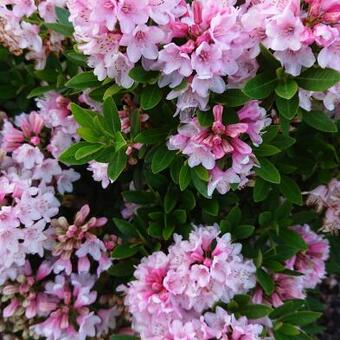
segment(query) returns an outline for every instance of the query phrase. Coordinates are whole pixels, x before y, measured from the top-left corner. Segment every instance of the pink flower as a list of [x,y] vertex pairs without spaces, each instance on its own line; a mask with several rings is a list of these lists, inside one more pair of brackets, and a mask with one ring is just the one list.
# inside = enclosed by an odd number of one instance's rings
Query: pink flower
[[96,315],[92,311],[91,313],[83,315],[80,316],[77,320],[77,321],[79,325],[79,340],[84,340],[88,337],[95,337],[96,335],[96,329],[97,325],[101,323],[101,319]]
[[199,78],[204,79],[210,78],[217,74],[220,68],[222,52],[217,45],[210,45],[204,41],[200,45],[192,55],[192,67],[198,74]]
[[266,31],[267,37],[266,42],[267,46],[271,48],[276,51],[282,51],[286,49],[290,49],[296,51],[300,49],[302,45],[301,41],[304,31],[305,30],[300,18],[295,16],[290,10],[285,10],[282,14],[275,17],[266,27]]
[[131,77],[130,79],[129,72],[133,67],[133,65],[125,55],[119,52],[112,58],[110,62],[107,63],[108,70],[107,72],[109,77],[111,77],[115,79],[118,84],[126,88],[130,88],[133,84],[134,82]]
[[318,24],[313,27],[313,34],[316,42],[319,46],[326,47],[333,43],[339,35],[340,34],[338,29],[337,28],[322,24]]
[[294,76],[298,76],[301,72],[303,66],[308,68],[314,65],[316,59],[311,48],[307,46],[302,46],[299,50],[295,51],[289,49],[282,51],[275,51],[274,55],[281,63],[284,67],[286,72]]
[[156,45],[162,41],[164,37],[164,34],[158,27],[154,26],[139,25],[129,34],[125,33],[122,37],[120,44],[123,46],[127,46],[127,54],[131,62],[136,63],[142,56],[148,59],[155,60],[158,56],[158,49]]
[[160,25],[165,25],[169,23],[172,18],[183,14],[186,12],[186,8],[183,4],[181,0],[149,0],[149,12],[150,18]]
[[340,37],[328,46],[323,48],[320,52],[318,56],[318,62],[321,67],[324,68],[328,67],[340,71]]
[[23,237],[24,241],[22,246],[25,248],[25,252],[29,254],[37,254],[41,257],[43,257],[44,253],[44,243],[47,239],[47,237],[44,233],[45,225],[46,227],[46,222],[42,220],[41,220],[29,227],[24,229],[23,232]]
[[61,168],[59,165],[57,160],[53,159],[45,159],[42,163],[35,167],[34,172],[33,179],[38,179],[44,181],[47,185],[47,183],[51,183],[53,177],[60,175],[62,172]]
[[19,18],[26,16],[28,17],[31,16],[36,9],[36,8],[35,4],[33,0],[19,0],[12,3],[14,4],[13,9],[12,11],[15,16]]
[[325,262],[329,256],[329,244],[327,240],[312,231],[308,225],[301,226],[295,226],[291,228],[302,236],[308,247],[307,250],[300,252],[287,262],[287,265],[289,269],[295,270],[303,274],[304,287],[309,288],[315,288],[318,283],[325,277],[326,273],[325,266]]
[[178,71],[181,76],[187,77],[191,75],[192,71],[191,60],[188,54],[182,51],[180,47],[173,43],[171,43],[163,47],[163,49],[159,52],[159,56],[158,60],[163,64],[163,72],[166,74],[170,74],[173,72]]
[[112,31],[114,28],[116,24],[117,20],[117,1],[115,0],[98,0],[100,1],[95,1],[94,4],[92,12],[90,18],[91,19],[95,21],[99,18],[100,20],[105,22],[107,28]]
[[93,161],[89,163],[89,167],[86,169],[93,172],[93,179],[98,182],[101,182],[103,189],[106,189],[112,181],[109,179],[108,174],[108,164],[106,163],[101,163]]
[[240,177],[231,169],[225,170],[227,171],[222,171],[217,165],[210,173],[211,177],[208,184],[208,190],[207,192],[210,197],[216,189],[220,194],[224,195],[225,194],[230,190],[231,184],[236,184],[240,182]]
[[23,145],[16,149],[13,153],[13,159],[19,163],[23,164],[24,168],[29,169],[31,169],[35,167],[35,165],[41,164],[43,161],[44,157],[38,147],[34,147],[28,144],[23,144]]
[[126,33],[130,33],[134,30],[136,25],[140,25],[146,23],[148,19],[148,12],[147,8],[148,2],[147,0],[121,0],[118,5],[118,11],[117,15],[120,25],[122,32]]

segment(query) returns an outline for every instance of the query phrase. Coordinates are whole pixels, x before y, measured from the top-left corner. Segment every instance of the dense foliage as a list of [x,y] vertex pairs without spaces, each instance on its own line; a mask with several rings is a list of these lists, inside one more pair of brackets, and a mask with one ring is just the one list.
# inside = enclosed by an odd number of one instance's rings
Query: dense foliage
[[340,226],[339,134],[340,98],[340,6],[338,0],[193,0],[0,0],[0,244],[0,335],[5,339],[82,340],[86,339],[199,340],[313,339],[324,332],[318,320],[325,309],[319,298],[319,285],[325,276],[340,275],[338,233]]

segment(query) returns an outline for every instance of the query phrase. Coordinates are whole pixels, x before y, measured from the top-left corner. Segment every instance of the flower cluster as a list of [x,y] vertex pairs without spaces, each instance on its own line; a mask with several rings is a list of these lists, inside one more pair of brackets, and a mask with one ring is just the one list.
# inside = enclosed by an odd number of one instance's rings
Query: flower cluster
[[273,280],[275,284],[275,290],[271,296],[266,296],[261,288],[257,288],[256,292],[254,293],[253,300],[256,303],[268,303],[275,307],[282,305],[286,300],[295,299],[304,299],[306,295],[305,290],[311,288],[315,288],[322,280],[326,276],[325,263],[329,256],[329,242],[311,230],[311,228],[307,225],[298,225],[291,228],[291,229],[298,233],[304,241],[306,243],[307,249],[303,251],[300,251],[290,259],[286,261],[286,269],[293,270],[303,275],[295,276],[282,273],[275,273],[273,276]]
[[[85,204],[77,214],[73,224],[69,225],[64,217],[52,220],[45,241],[49,246],[49,250],[37,270],[33,271],[30,260],[26,260],[23,266],[18,269],[17,276],[12,276],[2,284],[1,291],[4,296],[1,307],[4,320],[8,323],[18,323],[23,327],[28,336],[41,336],[47,339],[84,339],[88,337],[101,336],[107,334],[108,330],[116,328],[115,317],[122,312],[122,308],[118,306],[118,300],[109,300],[93,289],[101,272],[111,266],[111,261],[108,256],[117,244],[118,240],[113,236],[105,236],[103,242],[93,232],[106,224],[107,220],[103,218],[93,218],[87,219],[90,212],[89,207]],[[22,324],[22,315],[30,321],[29,326]]]
[[[303,1],[297,0],[278,1],[264,0],[251,1],[252,4],[242,19],[244,25],[253,35],[257,36],[264,45],[274,51],[274,55],[281,63],[285,67],[286,72],[295,76],[300,74],[303,67],[311,67],[317,61],[322,68],[329,67],[340,71],[340,53],[339,55],[340,32],[338,23],[340,19],[340,7],[337,0],[307,0]],[[319,47],[320,51],[316,59],[311,46],[315,44]],[[251,20],[256,17],[258,20]]]
[[316,207],[317,212],[320,212],[325,209],[325,215],[323,223],[323,230],[327,232],[338,232],[340,229],[340,181],[336,179],[332,179],[328,185],[321,185],[316,188],[310,192],[307,200],[307,204]]
[[[17,116],[14,123],[6,118],[1,133],[1,146],[2,154],[0,162],[1,175],[0,180],[0,240],[1,245],[0,274],[0,281],[4,281],[8,275],[14,275],[16,266],[23,266],[27,255],[36,254],[43,258],[45,248],[49,247],[48,236],[46,230],[46,226],[59,211],[60,203],[56,195],[73,191],[72,183],[79,179],[80,175],[72,169],[63,168],[55,157],[74,140],[75,124],[67,107],[68,102],[58,95],[52,93],[39,102],[41,110]],[[55,123],[49,122],[53,118]]]
[[56,6],[65,8],[66,0],[45,0],[39,1],[37,6],[34,0],[6,0],[1,2],[0,7],[0,42],[10,50],[13,54],[18,55],[22,54],[23,50],[27,50],[26,59],[35,61],[37,69],[43,69],[46,63],[47,56],[51,52],[60,52],[62,49],[62,44],[64,37],[60,34],[51,30],[47,33],[46,37],[40,36],[40,29],[39,22],[27,19],[37,12],[42,20],[48,23],[56,23],[56,15],[55,10]]
[[[178,109],[182,110],[198,106],[202,109],[206,109],[210,90],[220,94],[226,89],[227,83],[231,86],[237,86],[254,75],[257,69],[256,57],[259,52],[257,41],[244,28],[242,22],[243,10],[233,7],[234,1],[195,1],[190,5],[181,0],[156,1],[152,0],[115,0],[94,2],[77,0],[69,0],[68,4],[75,29],[75,39],[80,42],[79,49],[89,57],[88,61],[100,81],[107,76],[115,79],[118,84],[127,88],[134,84],[128,73],[140,59],[145,69],[161,71],[160,86],[168,85],[175,90],[168,95],[169,100],[178,97]],[[174,89],[185,80],[186,86],[179,91]]]
[[[220,237],[218,226],[204,227],[195,227],[189,236],[189,240],[183,240],[181,236],[175,235],[175,243],[169,247],[168,255],[160,251],[154,253],[141,261],[134,274],[136,280],[129,283],[127,288],[125,302],[133,318],[132,324],[134,330],[141,334],[142,339],[180,339],[183,332],[189,332],[188,339],[201,339],[222,338],[222,331],[218,336],[219,329],[210,329],[201,316],[202,312],[212,307],[218,301],[228,302],[237,294],[243,294],[255,286],[255,267],[252,261],[244,259],[241,254],[241,245],[231,243],[230,234],[226,234]],[[228,323],[232,317],[224,317],[225,331],[238,321]],[[209,320],[213,323],[215,318],[210,314]],[[246,322],[240,320],[239,323],[245,326]]]
[[[178,129],[178,134],[170,137],[168,144],[169,150],[180,150],[183,154],[188,156],[188,166],[194,167],[200,164],[205,168],[210,171],[210,181],[208,185],[208,194],[211,196],[215,189],[221,194],[225,194],[230,188],[231,184],[237,184],[237,186],[245,185],[248,180],[247,178],[255,164],[255,157],[251,147],[241,139],[241,136],[248,135],[253,144],[257,146],[262,143],[261,131],[271,123],[271,119],[266,117],[266,110],[260,107],[258,101],[249,101],[238,113],[239,123],[229,124],[223,124],[223,105],[218,105],[214,106],[213,111],[214,121],[211,128],[201,126],[197,117],[191,118]],[[222,159],[227,163],[223,166]],[[231,164],[226,162],[231,158]]]
[[[227,88],[240,86],[256,73],[258,66],[255,58],[260,50],[260,43],[274,51],[274,55],[281,63],[287,73],[295,76],[300,74],[303,67],[312,67],[317,60],[321,68],[329,67],[340,71],[340,32],[339,27],[340,9],[336,0],[328,1],[324,0],[290,1],[255,0],[236,7],[236,1],[193,1],[191,5],[182,0],[150,1],[129,0],[96,2],[70,0],[68,3],[80,50],[89,57],[88,63],[101,81],[107,76],[115,79],[118,84],[128,88],[134,84],[128,73],[140,59],[144,69],[160,71],[159,87],[168,86],[174,90],[168,94],[168,99],[178,98],[177,112],[198,107],[202,110],[208,109],[209,92],[222,93]],[[316,59],[312,48],[315,44],[321,50]]]

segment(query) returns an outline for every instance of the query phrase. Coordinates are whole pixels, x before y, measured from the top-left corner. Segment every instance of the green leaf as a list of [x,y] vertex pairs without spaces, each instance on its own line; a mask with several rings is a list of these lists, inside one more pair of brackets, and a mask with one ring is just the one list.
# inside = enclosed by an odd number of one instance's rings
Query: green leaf
[[284,335],[293,336],[300,334],[300,330],[296,327],[292,325],[288,324],[283,324],[279,329],[280,333],[283,333]]
[[115,137],[114,144],[116,153],[117,152],[125,146],[127,145],[127,143],[124,137],[121,132],[116,132],[114,136]]
[[281,318],[281,321],[295,325],[300,326],[304,326],[309,324],[317,320],[322,314],[317,312],[309,311],[297,311],[299,312],[294,312]]
[[131,246],[127,244],[122,244],[124,245],[117,245],[112,254],[112,257],[115,259],[123,259],[128,258],[134,255],[139,251],[138,247],[131,247]]
[[307,244],[306,243],[302,237],[296,232],[292,230],[285,229],[281,229],[282,232],[280,232],[280,240],[282,241],[289,246],[292,247],[296,248],[298,250],[307,250],[308,248]]
[[87,59],[85,55],[75,52],[77,51],[72,50],[64,52],[64,54],[68,60],[69,60],[73,63],[79,66],[85,67],[87,66],[86,61]]
[[318,130],[325,132],[337,132],[337,127],[335,123],[326,115],[326,113],[319,111],[303,111],[303,121],[310,126]]
[[270,190],[270,186],[268,182],[260,178],[257,178],[255,182],[255,186],[253,192],[253,198],[255,202],[260,202],[266,199],[268,195]]
[[264,157],[267,156],[271,156],[280,153],[281,151],[280,149],[273,145],[263,143],[259,148],[253,150],[255,151],[256,156]]
[[237,225],[239,226],[234,226],[232,229],[232,235],[234,240],[241,240],[245,239],[249,237],[254,233],[255,229],[255,227],[251,225]]
[[139,234],[135,226],[125,220],[114,218],[113,220],[115,224],[121,233],[129,238],[138,237],[139,237]]
[[275,184],[279,184],[281,180],[280,174],[279,172],[272,162],[265,158],[261,158],[260,160],[259,158],[260,164],[260,168],[256,168],[255,171],[258,176],[267,181]]
[[198,176],[196,170],[195,172],[193,168],[190,169],[191,174],[192,182],[194,186],[201,195],[206,198],[210,198],[207,193],[207,183],[201,180],[202,179]]
[[177,191],[172,187],[170,187],[166,194],[164,198],[164,210],[166,214],[169,214],[175,207],[177,203]]
[[209,181],[210,176],[208,170],[203,167],[203,166],[200,165],[193,168],[192,169],[202,181],[207,182]]
[[71,25],[69,18],[70,14],[68,10],[64,8],[56,6],[55,9],[55,11],[58,21],[59,22],[63,24],[67,24]]
[[122,148],[113,155],[112,159],[109,164],[108,169],[108,174],[109,178],[113,181],[117,180],[120,175],[124,170],[126,166],[128,158],[125,151],[126,151],[125,148]]
[[77,132],[80,137],[86,141],[92,143],[96,143],[101,139],[101,135],[95,133],[97,132],[87,127],[81,127],[77,129]]
[[103,98],[104,101],[108,98],[113,96],[118,93],[122,90],[122,87],[118,86],[120,85],[114,84],[113,85],[106,89],[104,93]]
[[126,260],[128,261],[121,261],[118,263],[116,263],[108,269],[108,274],[115,277],[125,277],[132,276],[135,270],[135,262],[131,260]]
[[86,142],[80,142],[72,145],[67,149],[59,156],[59,160],[65,164],[72,165],[79,165],[84,164],[93,159],[91,154],[88,158],[84,158],[78,161],[75,157],[76,152],[83,147],[88,145],[88,143]]
[[340,82],[340,72],[332,69],[326,68],[325,69],[319,68],[310,68],[305,71],[298,77],[295,79],[300,87],[306,90],[311,91],[323,92]]
[[288,100],[294,97],[298,90],[298,84],[292,79],[286,79],[285,81],[281,82],[277,85],[275,89],[275,93],[280,97]]
[[150,110],[155,107],[159,104],[162,98],[162,91],[157,84],[152,86],[149,86],[144,88],[142,91],[140,101],[141,107],[145,110]]
[[243,90],[244,93],[251,98],[258,99],[263,99],[269,96],[273,91],[276,85],[278,80],[276,78],[275,74],[271,73],[261,73],[247,82]]
[[297,94],[290,99],[285,99],[278,96],[276,98],[276,105],[280,115],[289,120],[293,119],[296,115],[298,111],[299,105],[299,99],[298,94]]
[[168,130],[167,130],[163,128],[150,128],[152,129],[147,129],[137,135],[134,140],[138,143],[147,144],[155,144],[160,142],[164,140],[168,134]]
[[236,205],[231,209],[230,210],[227,215],[225,219],[233,226],[235,226],[239,224],[242,218],[242,213],[240,207]]
[[133,138],[139,133],[141,129],[141,126],[140,111],[136,109],[131,113],[130,118],[131,123],[130,134],[131,138]]
[[219,210],[219,204],[217,200],[215,199],[212,199],[208,200],[204,200],[203,205],[202,203],[203,211],[209,215],[214,216],[218,216]]
[[260,268],[258,268],[256,273],[256,277],[258,282],[263,289],[266,295],[270,296],[273,293],[274,289],[274,282],[270,275]]
[[262,44],[260,44],[260,48],[261,52],[258,58],[260,62],[260,64],[267,68],[268,67],[272,69],[273,70],[275,70],[281,67],[281,64],[267,48]]
[[74,30],[72,26],[73,25],[68,24],[56,23],[45,23],[44,25],[48,28],[67,37],[72,37]]
[[109,98],[106,98],[103,104],[103,111],[104,117],[105,127],[108,131],[113,133],[122,131],[121,130],[121,124],[119,116],[117,107],[112,97],[107,97]]
[[69,88],[78,89],[80,90],[99,86],[100,82],[98,81],[96,76],[90,71],[86,72],[85,72],[78,74],[65,83],[65,86]]
[[191,174],[190,169],[187,163],[184,163],[182,167],[181,168],[179,175],[179,182],[180,190],[183,191],[188,187],[191,181]]
[[71,103],[71,110],[74,118],[80,126],[90,128],[88,129],[92,129],[94,128],[94,124],[93,120],[96,114],[93,112],[83,108],[78,105],[74,103]]
[[249,97],[239,89],[229,89],[222,94],[215,97],[216,101],[228,107],[235,107],[242,106],[252,98]]
[[153,156],[151,165],[151,169],[153,173],[158,173],[169,167],[172,162],[175,158],[176,157],[176,153],[172,151],[168,150],[168,149],[165,145],[161,145],[156,151]]
[[54,89],[54,86],[41,86],[43,87],[38,87],[32,90],[27,96],[28,99],[35,97],[39,97],[48,92]]
[[75,154],[75,158],[76,160],[80,160],[91,155],[92,155],[97,152],[103,148],[103,144],[96,143],[94,144],[89,144],[84,146],[77,150]]
[[296,143],[296,139],[292,138],[293,137],[282,135],[284,134],[280,134],[276,136],[276,137],[272,142],[273,145],[277,147],[281,150],[285,150],[289,148]]
[[181,196],[181,202],[183,207],[188,210],[192,210],[195,208],[196,204],[196,200],[194,195],[191,191],[187,190]]
[[159,72],[153,71],[147,71],[143,69],[144,68],[140,66],[136,66],[129,72],[129,76],[134,80],[140,83],[155,83],[159,77]]
[[213,118],[211,113],[206,111],[200,111],[197,113],[197,117],[199,121],[199,124],[203,127],[209,127],[211,126],[213,122]]
[[282,305],[278,307],[269,314],[271,315],[269,315],[271,319],[277,319],[283,316],[291,313],[296,311],[301,308],[304,304],[304,300],[290,300],[288,301],[287,301]]
[[186,221],[187,217],[186,210],[182,209],[178,209],[174,211],[172,216],[174,217],[179,224],[184,224]]
[[139,191],[125,191],[124,193],[123,191],[123,196],[126,201],[129,202],[142,205],[149,204],[154,204],[156,200],[155,194],[151,192]]
[[281,182],[279,186],[280,190],[281,193],[291,202],[298,205],[302,205],[303,201],[301,191],[299,187],[295,181],[289,177],[285,176],[281,176]]
[[259,304],[250,304],[240,309],[239,312],[243,315],[250,319],[258,319],[267,316],[272,310],[273,309],[268,306]]

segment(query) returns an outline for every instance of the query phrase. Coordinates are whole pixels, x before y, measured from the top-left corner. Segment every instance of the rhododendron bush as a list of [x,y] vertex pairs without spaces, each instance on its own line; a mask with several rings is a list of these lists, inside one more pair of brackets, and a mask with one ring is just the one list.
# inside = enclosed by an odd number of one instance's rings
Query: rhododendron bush
[[200,340],[312,339],[324,335],[323,314],[325,310],[319,286],[325,278],[340,276],[340,187],[339,172],[340,62],[340,2],[334,0],[0,0],[0,339],[83,340],[87,339]]

